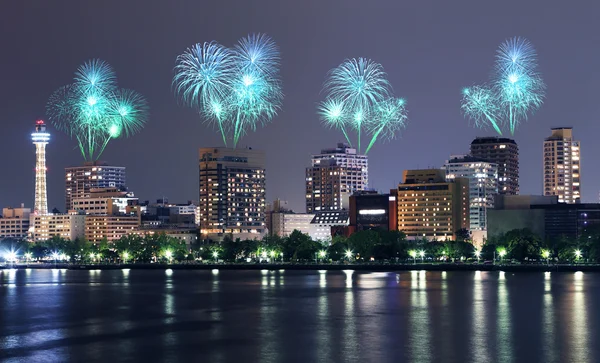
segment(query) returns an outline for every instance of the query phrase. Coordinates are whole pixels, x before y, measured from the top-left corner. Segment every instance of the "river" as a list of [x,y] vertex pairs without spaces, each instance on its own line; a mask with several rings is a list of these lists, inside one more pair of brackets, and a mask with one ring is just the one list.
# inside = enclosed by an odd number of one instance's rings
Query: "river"
[[23,270],[0,270],[0,361],[5,362],[322,362],[574,362],[600,362],[600,273],[522,273],[466,271],[438,272],[415,271],[376,273],[345,271],[263,271],[175,270]]

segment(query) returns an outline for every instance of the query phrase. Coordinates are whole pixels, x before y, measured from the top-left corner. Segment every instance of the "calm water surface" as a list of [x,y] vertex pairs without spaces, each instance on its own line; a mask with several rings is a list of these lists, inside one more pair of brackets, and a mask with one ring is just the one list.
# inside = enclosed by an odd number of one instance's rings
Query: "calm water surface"
[[580,273],[427,272],[419,271],[396,273],[262,271],[163,271],[141,270],[87,271],[48,270],[7,270],[0,272],[0,361],[8,362],[358,362],[600,362],[600,274]]

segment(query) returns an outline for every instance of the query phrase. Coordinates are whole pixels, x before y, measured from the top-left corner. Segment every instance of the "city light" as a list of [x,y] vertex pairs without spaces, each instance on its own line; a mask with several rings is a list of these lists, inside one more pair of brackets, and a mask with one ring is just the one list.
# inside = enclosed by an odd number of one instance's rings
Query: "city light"
[[578,260],[582,257],[582,253],[581,250],[577,249],[579,250],[575,250],[574,252],[576,259],[577,260]]
[[350,250],[346,250],[345,254],[346,258],[351,259],[353,256],[353,252]]
[[550,252],[547,250],[542,250],[541,254],[543,258],[548,259],[550,256]]
[[212,253],[212,257],[216,260],[218,257],[218,253],[217,251],[213,251]]
[[32,258],[32,253],[28,252],[24,254],[25,259],[28,261],[30,261]]
[[122,258],[123,256],[123,261],[126,262],[129,258],[129,254],[126,250],[124,253],[123,251]]
[[5,253],[4,258],[6,261],[10,262],[14,262],[17,260],[17,256],[16,252],[12,251]]
[[326,256],[326,251],[322,250],[320,251],[319,252],[319,257],[323,258],[324,257]]

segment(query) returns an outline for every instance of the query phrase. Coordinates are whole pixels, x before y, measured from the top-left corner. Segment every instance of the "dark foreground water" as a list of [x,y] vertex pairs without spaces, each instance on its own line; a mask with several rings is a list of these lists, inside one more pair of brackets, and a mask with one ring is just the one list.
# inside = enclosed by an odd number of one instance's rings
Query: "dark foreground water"
[[12,270],[0,272],[0,361],[12,362],[290,362],[600,362],[600,274],[581,273],[425,272],[379,273],[276,271],[188,271],[116,270],[110,271]]

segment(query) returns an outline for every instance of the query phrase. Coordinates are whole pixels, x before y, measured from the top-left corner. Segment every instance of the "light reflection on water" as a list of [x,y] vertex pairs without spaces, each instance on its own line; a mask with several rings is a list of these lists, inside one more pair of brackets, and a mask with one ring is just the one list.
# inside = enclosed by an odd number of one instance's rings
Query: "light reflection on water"
[[301,362],[388,362],[600,362],[599,332],[600,274],[566,273],[512,274],[495,272],[436,272],[414,271],[391,273],[369,273],[350,270],[338,271],[184,271],[101,270],[81,271],[52,269],[48,270],[0,270],[0,361],[78,361],[95,362],[120,361]]

